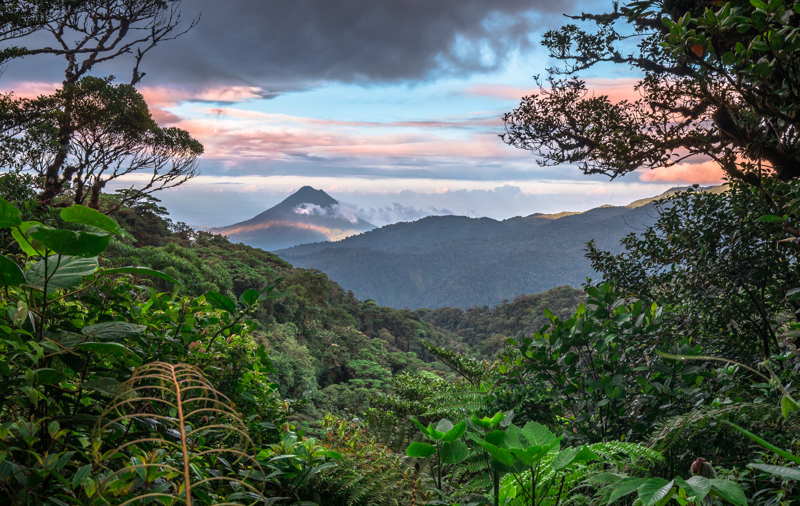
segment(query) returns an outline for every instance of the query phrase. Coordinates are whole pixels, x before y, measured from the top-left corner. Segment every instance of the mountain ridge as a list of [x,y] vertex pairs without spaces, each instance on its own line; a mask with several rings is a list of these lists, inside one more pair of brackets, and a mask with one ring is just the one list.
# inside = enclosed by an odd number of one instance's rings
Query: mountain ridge
[[[355,235],[334,243],[324,241],[275,251],[282,258],[299,267],[318,269],[361,298],[373,299],[383,305],[406,308],[468,307],[498,304],[522,295],[541,292],[562,285],[581,286],[586,279],[596,275],[584,255],[586,242],[594,241],[599,248],[616,252],[621,250],[619,242],[625,235],[643,231],[657,220],[657,202],[677,192],[680,187],[648,199],[641,199],[627,206],[603,206],[579,213],[565,213],[557,218],[543,219],[539,215],[519,216],[501,220],[460,216],[429,216],[413,222],[400,222]],[[700,191],[720,191],[714,186]]]

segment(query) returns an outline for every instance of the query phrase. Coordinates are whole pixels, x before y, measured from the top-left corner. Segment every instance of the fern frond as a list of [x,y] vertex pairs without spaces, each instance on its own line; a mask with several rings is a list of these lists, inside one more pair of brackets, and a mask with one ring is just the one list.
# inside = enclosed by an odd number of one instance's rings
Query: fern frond
[[215,389],[198,368],[187,364],[152,362],[138,368],[99,418],[95,428],[94,462],[103,470],[97,490],[98,497],[121,504],[143,503],[152,500],[184,502],[188,506],[195,500],[203,504],[248,504],[265,501],[262,488],[252,483],[266,480],[260,463],[246,452],[253,445],[244,422],[225,395]]
[[325,444],[342,455],[335,466],[327,469],[315,478],[317,489],[327,494],[326,504],[356,506],[399,506],[424,504],[426,499],[426,489],[422,485],[422,479],[417,471],[409,465],[406,458],[401,454],[395,453],[372,437],[363,425],[326,415],[322,425],[326,433]]
[[664,459],[661,453],[653,449],[640,444],[621,441],[610,441],[590,444],[587,446],[591,451],[609,461],[619,461],[620,459],[629,461],[634,460],[642,460],[651,463],[659,462]]
[[467,418],[472,415],[489,411],[489,406],[491,398],[488,392],[481,391],[466,383],[462,383],[459,388],[439,394],[434,395],[430,402],[431,408],[419,415],[431,419],[437,419],[446,418],[455,420],[460,419]]

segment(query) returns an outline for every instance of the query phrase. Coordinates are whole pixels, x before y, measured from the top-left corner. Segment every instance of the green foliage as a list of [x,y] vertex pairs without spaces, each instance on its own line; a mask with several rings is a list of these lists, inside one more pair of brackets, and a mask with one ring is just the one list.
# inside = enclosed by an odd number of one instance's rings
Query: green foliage
[[767,189],[760,190],[736,183],[723,192],[683,192],[659,203],[660,214],[655,225],[642,233],[624,238],[625,253],[615,255],[590,246],[588,257],[607,282],[613,283],[625,294],[658,301],[670,307],[669,324],[673,333],[688,336],[703,346],[705,353],[739,359],[751,365],[759,358],[751,352],[758,345],[761,360],[784,347],[779,338],[781,324],[787,311],[794,311],[794,305],[785,295],[800,283],[796,267],[797,250],[779,242],[787,236],[782,224],[759,221],[761,216],[783,211],[785,204],[798,198],[798,183],[782,184],[772,182]]
[[411,504],[424,504],[429,497],[429,493],[417,471],[407,463],[403,457],[393,452],[376,440],[362,425],[331,416],[326,416],[322,421],[322,428],[324,432],[323,444],[341,456],[336,465],[321,473],[316,483],[320,494],[330,506],[344,505],[397,506]]
[[[464,421],[454,424],[446,419],[425,426],[414,419],[415,424],[429,442],[411,442],[406,451],[408,456],[416,458],[431,458],[430,468],[435,487],[443,496],[458,497],[471,492],[488,477],[489,496],[493,504],[522,505],[555,505],[572,495],[572,490],[581,485],[588,475],[608,466],[628,466],[639,463],[639,459],[652,462],[660,459],[661,455],[640,445],[619,442],[601,443],[561,448],[561,438],[557,437],[545,426],[535,422],[528,422],[522,427],[511,424],[501,411],[491,417],[472,417],[469,422]],[[464,475],[457,470],[468,460],[485,462],[483,466],[474,469],[467,485],[459,484]]]
[[[84,248],[86,238],[79,233],[64,234],[58,242],[36,234],[36,230],[62,231],[58,224],[25,226],[25,222],[9,220],[20,246],[28,246],[28,253],[3,258],[6,286],[0,300],[0,386],[6,394],[0,407],[0,488],[12,503],[37,503],[52,497],[64,503],[86,504],[104,495],[137,494],[157,483],[163,493],[177,493],[183,485],[166,486],[175,476],[157,470],[141,473],[137,458],[142,465],[166,466],[175,464],[170,432],[158,413],[145,417],[140,410],[131,418],[124,414],[101,431],[102,438],[93,443],[94,424],[113,397],[123,395],[113,409],[133,408],[135,401],[124,392],[131,368],[153,360],[202,364],[206,374],[201,382],[218,385],[214,392],[244,411],[244,417],[237,417],[240,432],[256,444],[272,436],[286,415],[269,378],[269,360],[253,339],[253,325],[244,319],[250,309],[245,305],[232,313],[212,307],[204,298],[156,292],[135,284],[129,274],[159,274],[151,269],[127,268],[115,271],[100,268],[96,257],[83,258],[66,255]],[[166,430],[166,450],[145,447],[150,443],[140,441],[94,461],[91,452],[115,439],[105,429],[115,431],[121,428],[131,437],[139,430]],[[108,219],[86,209],[66,208],[60,213],[68,218],[70,226],[91,227],[93,235],[122,232]],[[101,468],[123,457],[127,459],[113,479]],[[191,466],[210,473],[221,461]],[[7,216],[15,214],[9,204],[3,201]],[[157,389],[144,404],[153,404]],[[202,416],[218,414],[218,406]],[[154,386],[140,386],[136,395]],[[155,419],[155,427],[140,421]]]
[[[654,169],[672,166],[693,158],[712,159],[730,178],[757,185],[773,174],[784,181],[800,177],[800,146],[796,133],[798,75],[793,71],[800,52],[800,40],[796,28],[800,16],[793,1],[664,2],[653,0],[635,0],[616,4],[608,12],[584,13],[573,18],[575,22],[545,33],[542,43],[558,63],[548,69],[548,81],[538,93],[523,98],[518,108],[505,115],[507,143],[536,153],[542,165],[576,165],[586,174],[605,174],[612,178],[645,168]],[[636,94],[627,100],[611,101],[607,95],[591,95],[580,73],[610,62],[642,76],[635,85]]]
[[583,299],[584,295],[582,291],[567,286],[555,288],[538,294],[520,296],[511,301],[492,306],[480,306],[465,310],[456,308],[424,309],[415,311],[421,318],[439,327],[450,331],[462,338],[465,342],[483,355],[493,356],[504,347],[507,338],[520,339],[528,336],[548,323],[545,309],[562,318],[568,317]]
[[[498,369],[500,387],[496,394],[501,405],[514,409],[518,419],[567,424],[568,431],[589,442],[620,438],[640,438],[647,433],[654,422],[670,413],[664,406],[670,405],[673,411],[691,404],[701,392],[697,387],[705,379],[701,370],[661,359],[655,353],[661,344],[661,323],[663,309],[655,304],[639,300],[627,301],[609,283],[586,287],[588,298],[587,304],[582,304],[571,318],[562,320],[550,313],[550,326],[535,334],[517,341],[507,350]],[[687,343],[665,344],[692,350]]]
[[604,485],[599,494],[599,498],[606,504],[614,504],[629,495],[636,493],[636,504],[647,506],[666,504],[672,500],[676,501],[680,504],[703,504],[712,498],[719,498],[730,504],[738,506],[745,506],[749,503],[744,493],[740,487],[732,481],[719,479],[711,479],[701,476],[693,476],[687,480],[678,477],[672,480],[651,477],[647,478],[628,477],[611,473],[603,473],[592,478],[595,484],[600,484]]
[[225,395],[215,389],[198,369],[189,365],[152,362],[137,369],[96,421],[92,444],[94,473],[79,480],[90,503],[104,504],[113,501],[119,503],[158,499],[163,502],[177,501],[206,503],[221,502],[240,504],[237,500],[266,501],[263,493],[266,472],[248,452],[252,443],[245,423]]
[[260,451],[256,457],[263,466],[269,473],[270,480],[277,489],[275,496],[301,502],[303,497],[313,497],[318,504],[322,501],[320,494],[314,489],[323,472],[335,466],[337,461],[343,458],[341,454],[328,449],[313,438],[301,438],[292,432],[286,432],[279,442],[275,443]]

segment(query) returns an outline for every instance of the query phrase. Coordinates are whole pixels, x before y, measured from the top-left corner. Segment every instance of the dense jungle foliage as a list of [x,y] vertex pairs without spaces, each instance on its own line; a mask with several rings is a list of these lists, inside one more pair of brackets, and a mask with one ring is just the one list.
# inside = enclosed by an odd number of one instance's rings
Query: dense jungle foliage
[[[574,72],[604,61],[633,65],[646,73],[642,88],[652,102],[610,104],[606,97],[587,98],[581,80],[553,81],[551,89],[526,99],[507,119],[508,142],[537,152],[547,161],[578,163],[586,172],[616,174],[668,164],[680,149],[716,159],[730,178],[728,191],[712,193],[689,190],[659,202],[659,220],[645,231],[625,238],[621,254],[588,244],[588,257],[603,279],[578,291],[566,287],[490,309],[399,311],[356,299],[319,272],[294,268],[274,255],[172,222],[150,193],[191,178],[202,148],[184,132],[155,126],[135,86],[144,77],[138,66],[145,53],[180,30],[176,3],[159,0],[18,0],[0,5],[0,41],[69,28],[87,36],[79,46],[11,47],[0,52],[0,61],[46,54],[66,57],[64,89],[33,101],[4,94],[0,101],[1,161],[6,170],[0,178],[0,494],[3,504],[260,504],[387,505],[735,504],[791,505],[800,502],[800,414],[796,384],[800,370],[800,181],[797,177],[797,57],[800,52],[800,4],[784,2],[632,2],[545,35],[545,45]],[[90,75],[97,60],[132,55],[132,81],[122,86]],[[104,194],[105,183],[141,169],[154,175],[143,188]],[[634,28],[643,41],[631,55],[627,37],[619,24]],[[132,26],[145,36],[132,42],[124,37]]]

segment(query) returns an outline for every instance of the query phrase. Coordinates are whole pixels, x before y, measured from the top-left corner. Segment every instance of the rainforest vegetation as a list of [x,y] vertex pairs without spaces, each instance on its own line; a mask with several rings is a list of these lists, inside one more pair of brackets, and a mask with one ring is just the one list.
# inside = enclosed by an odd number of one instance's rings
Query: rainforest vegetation
[[[0,63],[20,58],[61,57],[65,65],[62,88],[34,99],[0,94],[0,392],[0,501],[4,504],[305,504],[338,505],[797,504],[800,499],[800,356],[800,131],[800,3],[783,0],[692,2],[644,0],[624,3],[605,13],[581,15],[542,40],[556,63],[547,82],[505,117],[505,142],[534,152],[542,164],[579,166],[584,172],[620,176],[631,171],[670,166],[698,156],[716,161],[728,177],[726,192],[683,191],[659,202],[660,217],[651,228],[623,239],[621,254],[587,244],[587,257],[602,278],[577,290],[565,287],[488,308],[400,311],[357,299],[317,271],[295,268],[273,255],[172,221],[153,193],[191,179],[204,149],[187,131],[157,126],[136,87],[145,75],[140,67],[148,51],[191,28],[174,2],[162,0],[14,0],[0,4]],[[635,101],[616,102],[589,93],[579,74],[599,63],[634,67],[642,76]],[[130,60],[130,80],[99,77],[97,64],[114,59]],[[111,192],[114,182],[131,174],[145,174],[136,188]],[[75,46],[64,42],[64,31],[77,35]]]

